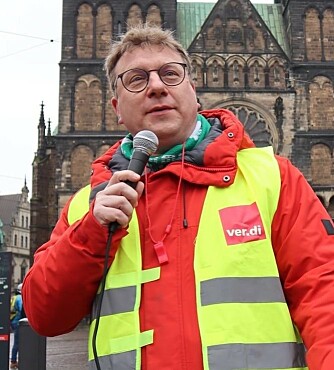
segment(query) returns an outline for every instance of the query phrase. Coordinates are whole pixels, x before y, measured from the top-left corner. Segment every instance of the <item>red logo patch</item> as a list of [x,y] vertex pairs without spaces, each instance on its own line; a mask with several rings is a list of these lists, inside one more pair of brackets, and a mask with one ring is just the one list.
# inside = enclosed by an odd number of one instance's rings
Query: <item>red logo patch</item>
[[232,245],[239,244],[264,239],[266,238],[265,232],[256,202],[252,204],[248,205],[230,207],[219,210],[219,213],[223,228],[227,244]]

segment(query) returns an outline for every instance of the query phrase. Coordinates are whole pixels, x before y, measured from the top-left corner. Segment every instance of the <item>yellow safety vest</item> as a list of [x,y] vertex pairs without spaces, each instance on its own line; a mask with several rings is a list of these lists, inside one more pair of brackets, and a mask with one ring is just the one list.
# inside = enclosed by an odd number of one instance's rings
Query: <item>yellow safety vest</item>
[[[204,370],[226,370],[239,369],[306,370],[305,349],[297,330],[293,325],[284,296],[271,243],[271,223],[277,207],[280,189],[280,177],[278,165],[270,148],[248,149],[238,152],[238,170],[234,183],[226,188],[209,187],[206,195],[196,240],[194,265],[195,273],[197,307],[202,346]],[[139,311],[142,284],[159,279],[160,267],[142,271],[141,249],[138,222],[135,211],[129,226],[129,234],[123,239],[112,264],[108,272],[97,338],[97,349],[101,369],[141,369],[141,347],[153,343],[153,329],[145,332],[140,332]],[[68,219],[71,224],[88,212],[90,187],[86,187],[75,196],[69,208]],[[96,370],[91,343],[96,320],[96,309],[94,305],[89,340],[89,370]]]

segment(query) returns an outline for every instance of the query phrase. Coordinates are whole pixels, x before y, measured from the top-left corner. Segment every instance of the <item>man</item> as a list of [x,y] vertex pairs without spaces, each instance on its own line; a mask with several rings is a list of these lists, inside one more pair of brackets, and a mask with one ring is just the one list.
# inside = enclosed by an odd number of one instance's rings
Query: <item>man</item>
[[[53,336],[72,331],[87,313],[93,312],[89,344],[89,369],[183,370],[260,369],[306,369],[304,348],[307,348],[307,362],[310,370],[332,370],[334,365],[334,240],[330,231],[333,226],[328,215],[299,171],[286,159],[274,156],[271,149],[257,149],[245,133],[242,125],[231,112],[221,109],[197,113],[198,106],[194,84],[189,74],[190,62],[185,50],[173,38],[170,32],[145,26],[128,30],[119,43],[115,43],[106,61],[106,69],[114,95],[111,102],[120,122],[131,133],[93,163],[90,198],[86,188],[75,195],[65,207],[49,241],[36,252],[35,261],[24,282],[23,292],[26,312],[32,327],[42,335]],[[158,151],[151,156],[143,177],[127,169],[132,153],[132,138],[141,130],[153,131],[159,139]],[[106,246],[111,240],[111,249],[107,260],[108,274],[103,278]],[[109,224],[120,226],[109,236]],[[138,183],[135,189],[126,182]]]
[[14,369],[18,368],[18,363],[17,359],[19,347],[19,321],[22,317],[22,311],[23,309],[21,291],[23,284],[19,283],[15,291],[15,295],[12,297],[11,308],[11,313],[10,322],[11,328],[14,334],[14,340],[12,348],[11,354],[10,369]]

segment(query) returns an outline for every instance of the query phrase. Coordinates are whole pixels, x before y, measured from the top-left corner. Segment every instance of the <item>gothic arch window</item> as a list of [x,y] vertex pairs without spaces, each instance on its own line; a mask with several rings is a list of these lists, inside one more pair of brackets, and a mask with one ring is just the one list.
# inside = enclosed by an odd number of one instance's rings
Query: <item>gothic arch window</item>
[[102,92],[100,79],[93,75],[82,75],[77,81],[75,86],[74,123],[75,131],[100,131],[102,124]]
[[323,37],[324,53],[326,61],[333,61],[334,59],[334,10],[332,9],[326,9],[323,14]]
[[207,62],[208,69],[207,76],[207,82],[209,87],[218,87],[216,86],[223,87],[224,85],[224,73],[223,69],[224,67],[224,63],[222,59],[221,58],[217,58],[213,57],[215,58],[210,58]]
[[91,172],[91,164],[94,158],[92,150],[88,147],[84,145],[79,145],[74,148],[71,154],[71,170],[70,168],[72,185],[73,190],[77,190],[82,187],[88,184]]
[[273,69],[273,78],[274,84],[279,84],[280,82],[281,77],[280,76],[280,70],[278,65],[275,65]]
[[84,2],[79,8],[77,13],[76,28],[76,54],[78,58],[92,58],[93,54],[93,20],[92,7]]
[[236,61],[234,61],[232,66],[233,76],[233,82],[235,82],[235,83],[240,81],[240,67],[238,62]]
[[228,61],[228,75],[229,87],[233,87],[237,88],[245,86],[244,85],[244,74],[243,70],[245,65],[245,61],[240,58],[235,58]]
[[218,64],[217,60],[213,60],[215,61],[212,64],[212,78],[213,82],[217,82],[219,81],[218,70]]
[[243,124],[245,128],[245,130],[254,142],[257,147],[273,146],[275,153],[278,153],[279,141],[279,134],[275,124],[274,118],[269,115],[265,109],[261,109],[258,105],[250,102],[244,101],[237,102],[233,101],[225,101],[219,106],[231,110]]
[[330,185],[334,182],[334,177],[332,172],[333,166],[333,157],[330,149],[327,145],[321,144],[315,144],[311,149],[311,168],[312,184],[317,185]]
[[203,85],[203,80],[202,69],[203,61],[199,58],[193,58],[191,62],[191,75],[194,82],[197,87],[202,87]]
[[111,10],[109,6],[104,4],[97,8],[96,25],[96,58],[105,58],[107,55],[112,37],[112,19]]
[[146,19],[146,23],[154,25],[161,27],[162,23],[162,20],[160,8],[157,5],[153,4],[149,6],[147,13]]
[[270,87],[275,88],[285,88],[286,85],[285,80],[285,71],[284,67],[280,61],[276,60],[272,60],[269,64],[269,83]]
[[318,10],[313,8],[309,8],[306,12],[305,17],[305,31],[306,51],[307,59],[311,61],[321,61],[322,57],[321,42],[320,19]]
[[264,70],[265,64],[263,60],[259,59],[254,59],[249,62],[249,75],[248,79],[250,87],[263,88],[265,85]]
[[334,122],[334,92],[333,85],[332,81],[328,78],[324,76],[316,76],[312,81],[309,86],[310,113],[310,129],[332,129]]
[[127,19],[126,22],[128,29],[134,26],[135,26],[139,25],[143,23],[143,17],[141,8],[136,3],[129,8]]

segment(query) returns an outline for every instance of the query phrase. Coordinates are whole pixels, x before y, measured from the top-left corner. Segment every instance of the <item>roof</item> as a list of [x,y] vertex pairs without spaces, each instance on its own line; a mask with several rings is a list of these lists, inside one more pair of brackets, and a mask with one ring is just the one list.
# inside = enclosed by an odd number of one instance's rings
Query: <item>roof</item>
[[283,10],[281,4],[253,4],[259,14],[264,21],[271,32],[287,55],[290,55],[289,50],[283,18],[282,14]]
[[13,219],[17,211],[17,209],[20,203],[20,201],[22,194],[13,194],[9,195],[6,195],[0,196],[0,218],[4,224],[3,229],[3,230],[6,234],[9,230]]
[[200,30],[206,18],[207,18],[215,4],[216,3],[201,3],[195,2],[191,3],[185,2],[177,2],[177,30],[178,38],[182,45],[186,48],[188,48],[196,35]]
[[[177,2],[177,25],[178,39],[184,47],[188,48],[198,32],[199,32],[206,18],[208,17],[216,2],[209,3],[193,2]],[[289,55],[288,44],[286,39],[286,35],[282,13],[282,4],[253,4],[255,8],[265,23],[284,51]]]
[[8,225],[11,223],[12,219],[15,214],[20,203],[20,199],[22,194],[13,194],[11,195],[6,195],[0,196],[0,219],[3,221],[4,225]]

